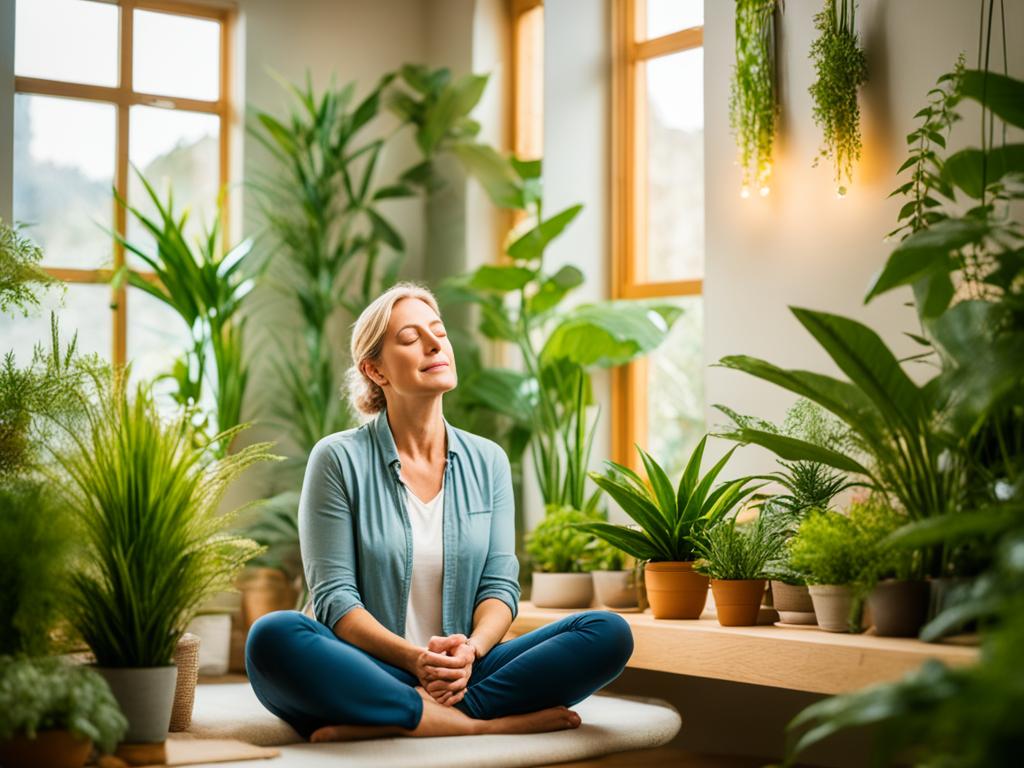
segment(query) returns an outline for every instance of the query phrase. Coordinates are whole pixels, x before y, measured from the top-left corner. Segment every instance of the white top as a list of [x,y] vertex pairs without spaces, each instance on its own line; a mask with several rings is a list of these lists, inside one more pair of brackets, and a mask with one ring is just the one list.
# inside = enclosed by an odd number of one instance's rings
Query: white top
[[405,639],[420,647],[425,647],[433,635],[442,636],[443,519],[442,518],[444,487],[443,481],[441,489],[432,500],[425,503],[406,487],[408,517],[411,524],[413,539],[413,563],[411,585],[407,607]]

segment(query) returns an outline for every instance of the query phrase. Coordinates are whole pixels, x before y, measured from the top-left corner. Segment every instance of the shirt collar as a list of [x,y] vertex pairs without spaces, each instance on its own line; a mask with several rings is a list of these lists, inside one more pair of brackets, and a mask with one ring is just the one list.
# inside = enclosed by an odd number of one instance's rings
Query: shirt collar
[[[388,422],[386,409],[382,409],[374,418],[372,425],[372,430],[381,449],[387,466],[391,467],[396,463],[400,466],[400,461],[393,435]],[[455,437],[453,428],[444,416],[442,416],[446,431],[447,445],[447,460],[458,453],[455,443]]]

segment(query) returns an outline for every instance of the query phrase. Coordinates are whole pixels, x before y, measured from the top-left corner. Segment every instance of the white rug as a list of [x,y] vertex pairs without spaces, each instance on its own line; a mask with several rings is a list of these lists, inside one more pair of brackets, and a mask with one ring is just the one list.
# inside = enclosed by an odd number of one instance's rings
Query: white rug
[[579,729],[532,735],[499,735],[421,738],[391,738],[345,743],[316,744],[304,743],[293,729],[261,706],[248,684],[198,685],[192,723],[187,735],[206,738],[232,738],[263,746],[281,745],[281,758],[265,761],[244,761],[230,764],[239,767],[299,765],[309,768],[338,768],[373,765],[377,768],[453,768],[460,766],[507,768],[542,765],[591,758],[611,753],[658,747],[670,741],[681,728],[681,718],[674,708],[660,700],[595,694],[572,708],[583,718]]

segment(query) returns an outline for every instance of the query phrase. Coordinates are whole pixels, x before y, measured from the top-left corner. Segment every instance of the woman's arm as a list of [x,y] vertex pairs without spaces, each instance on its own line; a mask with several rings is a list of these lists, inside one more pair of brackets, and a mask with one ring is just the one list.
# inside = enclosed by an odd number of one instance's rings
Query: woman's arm
[[[515,551],[515,504],[510,462],[503,449],[494,445],[495,452],[491,470],[493,479],[492,510],[487,555],[474,599],[474,635],[480,608],[485,602],[494,603],[493,597],[505,605],[509,615],[504,631],[517,614],[520,589],[518,581],[519,564]],[[495,643],[505,634],[502,630]],[[497,614],[498,609],[487,609]],[[495,622],[493,632],[497,631]]]
[[462,661],[445,655],[444,651],[434,652],[415,645],[387,629],[365,608],[359,607],[350,611],[332,627],[333,632],[343,640],[394,666],[410,672],[423,682],[443,674],[436,669],[457,669],[464,665]]
[[476,658],[480,658],[486,655],[506,634],[511,624],[513,617],[510,609],[502,600],[495,598],[487,598],[478,604],[474,612],[473,623],[474,628],[469,639],[470,644],[474,647]]

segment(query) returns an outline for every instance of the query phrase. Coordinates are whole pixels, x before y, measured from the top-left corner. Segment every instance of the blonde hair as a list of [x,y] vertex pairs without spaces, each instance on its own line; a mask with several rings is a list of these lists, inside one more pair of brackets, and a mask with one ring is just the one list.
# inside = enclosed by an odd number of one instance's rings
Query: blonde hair
[[441,317],[437,301],[430,289],[413,282],[399,282],[378,297],[364,309],[354,324],[351,340],[351,358],[353,362],[347,373],[347,393],[350,404],[357,413],[365,417],[373,416],[386,408],[386,401],[383,389],[360,370],[360,364],[366,359],[377,360],[382,352],[384,340],[394,306],[402,298],[415,298],[424,302]]

